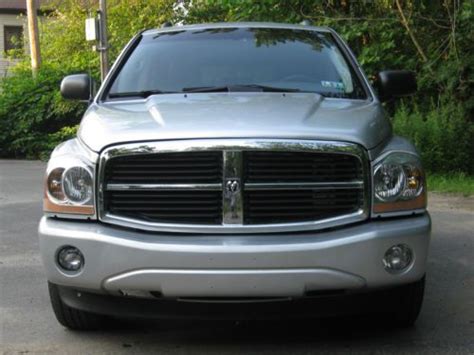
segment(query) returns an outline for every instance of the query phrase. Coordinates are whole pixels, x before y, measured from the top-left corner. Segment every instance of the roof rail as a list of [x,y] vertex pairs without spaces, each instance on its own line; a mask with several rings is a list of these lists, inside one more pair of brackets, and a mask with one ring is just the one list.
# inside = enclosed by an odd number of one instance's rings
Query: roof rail
[[165,28],[174,26],[171,24],[173,23],[166,21],[168,22],[164,22],[161,26],[161,28]]

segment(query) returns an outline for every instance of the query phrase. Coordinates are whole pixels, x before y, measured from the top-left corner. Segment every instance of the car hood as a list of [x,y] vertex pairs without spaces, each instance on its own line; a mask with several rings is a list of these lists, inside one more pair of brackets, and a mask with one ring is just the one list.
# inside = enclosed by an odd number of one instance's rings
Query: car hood
[[357,143],[370,150],[391,135],[391,126],[378,102],[325,98],[317,94],[307,93],[251,93],[207,93],[156,95],[144,100],[125,100],[91,105],[84,117],[79,130],[79,137],[88,147],[97,152],[108,146],[119,143],[161,140],[211,138],[277,138],[331,140]]

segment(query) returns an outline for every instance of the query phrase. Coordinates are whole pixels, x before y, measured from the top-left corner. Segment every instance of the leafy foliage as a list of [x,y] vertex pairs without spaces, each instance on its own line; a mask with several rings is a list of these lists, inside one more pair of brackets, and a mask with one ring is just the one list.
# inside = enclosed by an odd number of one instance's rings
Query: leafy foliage
[[[288,1],[270,0],[255,1],[251,0],[218,0],[194,1],[187,0],[180,19],[186,23],[226,21],[268,21],[297,23],[307,19],[315,24],[334,28],[347,41],[367,74],[373,78],[378,71],[385,69],[409,69],[417,72],[420,86],[420,91],[417,101],[428,104],[444,95],[454,95],[468,110],[471,118],[474,114],[471,94],[474,88],[474,72],[472,71],[474,58],[474,41],[472,41],[474,17],[474,2],[456,0],[428,1],[345,1],[327,0],[323,1],[297,0]],[[408,29],[403,25],[402,16],[406,17]],[[419,46],[419,50],[413,41],[410,32]]]
[[[0,110],[0,121],[2,125],[0,132],[0,157],[20,157],[37,158],[44,150],[50,150],[54,142],[58,143],[58,137],[56,133],[65,127],[76,125],[84,110],[84,104],[65,102],[61,97],[58,90],[59,83],[66,71],[44,66],[34,81],[29,69],[18,68],[14,74],[4,79],[1,83]],[[64,134],[61,138],[67,138]]]
[[449,103],[438,106],[433,105],[429,110],[425,111],[416,106],[411,111],[405,106],[401,106],[394,116],[394,128],[401,135],[410,138],[415,145],[421,148],[420,151],[424,165],[429,171],[440,172],[449,174],[458,171],[474,174],[474,130],[474,124],[468,121],[462,108]]
[[[370,79],[375,79],[378,71],[386,69],[407,69],[415,71],[418,77],[419,91],[417,95],[387,108],[394,118],[394,131],[412,139],[421,151],[426,166],[430,171],[445,172],[458,171],[473,174],[474,164],[474,69],[474,2],[467,0],[446,0],[424,1],[402,0],[361,1],[333,0],[257,0],[183,0],[108,0],[110,54],[112,61],[131,37],[142,29],[158,27],[166,21],[185,24],[209,22],[238,21],[267,21],[297,23],[307,19],[315,24],[334,28],[349,44]],[[29,75],[27,57],[10,76],[0,84],[0,122],[2,126],[0,133],[0,156],[37,157],[49,151],[55,142],[72,134],[81,117],[85,106],[64,101],[59,97],[57,85],[63,75],[80,72],[90,72],[95,78],[99,77],[99,56],[84,39],[84,20],[89,12],[97,10],[98,0],[53,0],[50,5],[54,9],[41,27],[41,47],[44,65],[36,82]]]
[[[57,0],[57,4],[50,3],[55,10],[42,23],[40,30],[40,37],[43,65],[35,81],[29,68],[29,58],[24,58],[10,74],[0,82],[0,157],[46,158],[55,145],[64,140],[71,138],[76,134],[77,126],[86,108],[84,104],[66,101],[61,98],[58,88],[61,80],[64,76],[75,73],[88,72],[97,80],[99,76],[99,59],[97,53],[92,50],[91,45],[84,40],[84,21],[92,5],[97,8],[96,1]],[[174,2],[170,0],[158,1],[136,0],[109,0],[109,40],[111,48],[111,57],[115,58],[130,38],[142,29],[158,26],[172,15]]]
[[[91,71],[97,78],[99,74],[99,56],[92,49],[91,43],[85,41],[84,28],[84,21],[90,14],[94,15],[94,10],[98,9],[98,0],[87,1],[67,0],[52,0],[48,6],[54,8],[47,20],[42,22],[41,35],[41,47],[44,59],[49,63],[67,67],[71,71]],[[158,27],[173,16],[174,0],[108,0],[108,32],[110,52],[110,58],[115,59],[126,44],[135,34],[145,29]]]
[[229,0],[188,0],[180,17],[184,23],[226,21],[269,21],[297,23],[308,19],[316,25],[332,27],[347,41],[367,75],[374,81],[378,72],[385,69],[407,69],[417,72],[419,91],[414,98],[403,100],[401,104],[388,104],[387,109],[394,117],[394,128],[396,133],[411,139],[420,150],[426,168],[431,171],[446,173],[458,171],[474,174],[474,69],[474,2],[454,0],[430,1],[391,0],[375,1],[348,1],[326,0],[322,1],[300,0],[285,1],[271,0],[254,1],[250,0],[233,1]]

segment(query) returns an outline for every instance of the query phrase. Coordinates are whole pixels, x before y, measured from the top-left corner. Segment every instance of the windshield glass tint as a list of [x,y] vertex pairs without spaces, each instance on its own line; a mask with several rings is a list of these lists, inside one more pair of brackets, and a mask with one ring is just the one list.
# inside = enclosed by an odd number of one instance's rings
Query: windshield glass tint
[[[331,97],[354,98],[363,99],[366,95],[352,69],[334,42],[330,34],[306,30],[277,29],[267,28],[220,28],[202,30],[169,32],[145,35],[119,72],[110,90],[109,95],[149,91],[180,92],[184,89],[208,87],[223,87],[245,85],[257,85],[319,93]],[[249,92],[257,89],[249,87]]]

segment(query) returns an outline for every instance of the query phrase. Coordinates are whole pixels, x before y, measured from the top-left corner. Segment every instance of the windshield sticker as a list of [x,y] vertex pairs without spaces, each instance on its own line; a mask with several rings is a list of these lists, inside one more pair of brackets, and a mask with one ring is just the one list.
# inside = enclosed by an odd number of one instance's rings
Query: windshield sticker
[[321,83],[322,87],[335,89],[338,90],[344,91],[345,87],[343,82],[333,81],[321,81]]

